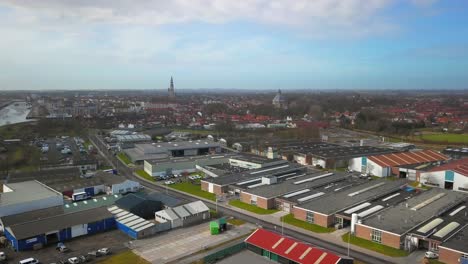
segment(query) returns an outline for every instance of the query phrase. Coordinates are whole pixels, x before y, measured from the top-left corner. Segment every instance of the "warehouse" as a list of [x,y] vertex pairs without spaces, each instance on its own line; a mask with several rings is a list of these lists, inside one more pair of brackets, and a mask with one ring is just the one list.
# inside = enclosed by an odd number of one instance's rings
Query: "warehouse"
[[21,251],[41,248],[46,245],[68,240],[80,236],[93,234],[115,228],[115,220],[105,207],[91,209],[56,215],[44,218],[36,218],[36,220],[10,225],[5,227],[5,236],[16,251]]
[[123,194],[132,192],[136,192],[140,190],[141,188],[140,183],[135,181],[127,180],[124,181],[120,183],[112,184],[111,186],[107,187],[107,193],[110,194]]
[[189,173],[197,171],[197,167],[213,165],[227,163],[229,162],[229,158],[233,156],[233,154],[226,154],[222,155],[209,155],[201,156],[185,157],[171,158],[152,160],[144,160],[144,168],[145,172],[154,177],[158,176],[162,176],[176,174],[181,174],[185,172]]
[[202,201],[196,201],[191,203],[190,203],[176,207],[163,210],[159,211],[155,213],[155,218],[157,222],[162,223],[169,223],[172,228],[187,226],[200,223],[210,218],[210,214],[209,209]]
[[407,187],[402,189],[387,194],[387,195],[373,199],[357,204],[350,208],[345,209],[335,214],[335,220],[336,218],[335,226],[341,228],[346,227],[351,225],[352,219],[352,215],[356,215],[356,221],[360,220],[365,219],[386,208],[397,205],[421,193],[420,191],[411,187]]
[[117,194],[114,194],[110,195],[106,195],[85,200],[81,201],[66,203],[63,207],[65,213],[73,212],[95,208],[104,207],[108,207],[114,205],[115,202],[122,197],[121,195]]
[[154,217],[154,212],[161,210],[164,206],[161,201],[153,200],[149,196],[142,194],[136,195],[138,194],[128,194],[116,201],[115,205],[121,209],[125,210],[140,217],[145,219],[149,219]]
[[117,228],[129,236],[134,239],[139,239],[150,236],[155,235],[156,233],[164,231],[169,229],[171,225],[165,224],[157,224],[151,221],[146,220],[138,216],[120,208],[114,205],[107,209],[115,218]]
[[280,165],[286,163],[286,161],[281,159],[271,159],[264,157],[250,154],[246,154],[244,153],[241,155],[236,155],[229,158],[229,164],[232,166],[239,167],[247,169],[256,169],[274,166]]
[[452,158],[456,159],[467,158],[468,156],[468,147],[459,148],[453,147],[448,147],[441,152],[451,157]]
[[338,173],[331,173],[321,172],[317,172],[294,176],[282,176],[276,177],[272,176],[268,177],[263,177],[261,183],[253,183],[250,185],[243,186],[240,195],[240,199],[242,202],[257,206],[266,209],[274,209],[272,208],[282,209],[288,213],[290,206],[283,206],[283,205],[278,198],[283,195],[287,198],[302,194],[306,194],[310,195],[316,193],[314,189],[331,184],[332,182],[345,181],[346,174],[337,172]]
[[424,171],[419,172],[419,178],[416,179],[424,185],[458,191],[468,192],[468,158],[463,159],[449,162],[440,166],[436,166],[428,168]]
[[115,137],[119,143],[131,143],[144,142],[148,142],[152,141],[151,136],[144,134],[128,134],[126,135],[115,135]]
[[349,258],[339,256],[332,252],[321,249],[291,238],[263,229],[258,229],[245,239],[246,247],[249,250],[264,257],[269,259],[274,262],[283,263],[297,263],[299,264],[314,263],[353,264],[353,260]]
[[449,264],[468,264],[468,225],[465,224],[461,229],[447,238],[441,246],[439,246],[439,260],[444,263]]
[[392,207],[384,209],[370,217],[363,220],[355,225],[355,236],[381,244],[399,249],[410,249],[415,245],[420,244],[416,238],[407,238],[407,235],[415,228],[424,223],[432,218],[454,208],[468,197],[467,195],[462,193],[443,190],[444,189],[433,188],[409,199],[404,202]]
[[6,226],[10,226],[16,224],[32,221],[41,218],[49,217],[51,216],[63,214],[65,212],[63,206],[53,206],[55,207],[51,207],[42,209],[34,210],[17,214],[6,216],[1,217],[0,220],[1,227],[1,231],[4,231],[4,227]]
[[440,162],[448,160],[447,156],[431,150],[425,150],[421,151],[395,153],[380,155],[357,157],[350,160],[348,168],[351,170],[369,174],[374,176],[383,177],[387,177],[393,175],[399,175],[400,178],[407,178],[407,176],[413,177],[412,175],[408,175],[404,172],[400,173],[399,167],[407,165],[416,164]]
[[196,140],[198,141],[167,142],[163,142],[148,144],[137,144],[132,148],[125,149],[124,152],[129,156],[133,163],[141,163],[145,160],[149,160],[162,159],[172,157],[182,157],[213,154],[221,153],[221,145],[216,142],[205,140],[207,141]]
[[52,207],[57,206],[63,206],[63,198],[62,194],[47,186],[38,181],[25,181],[23,182],[3,184],[3,193],[0,193],[0,217],[17,214],[30,211]]
[[[400,189],[406,185],[406,181],[404,180],[391,181],[383,180],[371,180],[369,182],[349,188],[341,188],[328,194],[314,197],[304,203],[294,206],[293,211],[294,217],[297,219],[325,227],[329,227],[336,224],[335,214],[341,211],[355,206],[361,203],[380,197],[387,195]],[[321,199],[315,199],[319,197]]]
[[423,248],[433,251],[438,251],[440,244],[463,227],[464,223],[468,223],[468,199],[458,204],[432,218],[415,228],[406,235],[405,247],[410,251]]
[[262,182],[262,178],[272,176],[279,177],[286,176],[291,177],[303,174],[305,174],[306,168],[295,164],[290,163],[286,163],[278,166],[275,166],[253,170],[251,170],[239,173],[234,173],[225,175],[215,178],[206,178],[201,180],[201,189],[212,193],[219,194],[227,193],[228,191],[232,191],[234,193],[239,194],[243,186],[258,184]]
[[305,152],[297,152],[304,156],[307,165],[319,166],[323,168],[338,168],[347,167],[350,159],[386,153],[390,153],[395,152],[394,150],[367,146],[341,147],[337,147],[318,149],[310,149]]

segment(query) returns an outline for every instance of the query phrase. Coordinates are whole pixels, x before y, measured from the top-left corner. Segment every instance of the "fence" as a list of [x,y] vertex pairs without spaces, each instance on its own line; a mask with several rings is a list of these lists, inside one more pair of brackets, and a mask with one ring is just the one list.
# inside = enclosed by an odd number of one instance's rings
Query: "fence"
[[221,250],[212,254],[205,256],[204,261],[205,264],[211,264],[217,262],[217,261],[226,257],[232,255],[241,251],[246,247],[244,241],[240,243]]

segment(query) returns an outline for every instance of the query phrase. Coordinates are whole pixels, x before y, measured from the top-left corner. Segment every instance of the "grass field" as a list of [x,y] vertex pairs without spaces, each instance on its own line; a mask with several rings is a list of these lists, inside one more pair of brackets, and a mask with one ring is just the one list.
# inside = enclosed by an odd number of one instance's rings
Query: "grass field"
[[178,190],[197,196],[214,201],[215,201],[216,197],[216,195],[212,193],[205,191],[201,190],[201,186],[200,185],[196,185],[189,182],[185,182],[181,183],[177,183],[168,186],[171,188]]
[[230,202],[229,200],[229,205],[236,207],[258,214],[262,215],[271,214],[279,211],[275,209],[265,209],[252,205],[242,202],[239,200],[231,200]]
[[[354,245],[368,249],[388,256],[393,257],[404,257],[409,255],[410,254],[406,251],[402,250],[393,248],[388,246],[376,243],[371,241],[356,237],[351,235],[350,238],[350,243]],[[348,232],[341,237],[344,242],[348,242]]]
[[119,155],[117,155],[119,159],[127,165],[131,164],[132,163],[130,159],[125,153],[121,152],[119,153],[117,154]]
[[102,261],[97,262],[100,264],[125,264],[129,263],[136,264],[149,264],[151,263],[142,258],[137,255],[131,251],[130,250],[112,256]]
[[425,134],[421,135],[421,139],[427,141],[445,143],[468,143],[468,134],[458,134],[444,133],[441,133],[437,134]]
[[303,229],[317,233],[330,233],[336,230],[333,228],[327,228],[314,224],[299,220],[295,218],[294,218],[293,214],[289,214],[287,215],[282,217],[281,220],[285,223],[293,225],[297,227],[303,228]]
[[141,169],[142,170],[138,170],[134,172],[141,177],[154,182],[155,180],[154,178],[143,170]]

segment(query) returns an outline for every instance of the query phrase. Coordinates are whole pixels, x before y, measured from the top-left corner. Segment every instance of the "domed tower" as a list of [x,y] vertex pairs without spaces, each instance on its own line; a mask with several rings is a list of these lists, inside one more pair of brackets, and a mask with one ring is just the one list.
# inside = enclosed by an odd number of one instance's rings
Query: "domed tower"
[[286,109],[287,107],[287,100],[282,94],[281,90],[279,89],[276,95],[272,101],[273,105],[277,108],[281,108]]

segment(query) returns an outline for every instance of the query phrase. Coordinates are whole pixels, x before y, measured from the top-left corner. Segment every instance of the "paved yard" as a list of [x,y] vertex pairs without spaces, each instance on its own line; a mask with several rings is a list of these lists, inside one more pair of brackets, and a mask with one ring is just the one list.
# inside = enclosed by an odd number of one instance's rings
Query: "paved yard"
[[249,234],[256,226],[249,224],[245,224],[241,226],[235,227],[221,234],[212,236],[209,231],[208,222],[202,224],[190,227],[177,229],[156,236],[151,238],[132,241],[131,246],[134,252],[152,263],[156,263],[160,264],[174,261],[180,258],[221,243],[229,241],[243,235]]
[[[71,250],[66,253],[60,253],[55,248],[56,245],[50,245],[42,249],[35,251],[15,252],[10,249],[2,249],[7,255],[8,259],[8,263],[18,263],[19,260],[31,257],[35,258],[46,264],[56,262],[81,255],[85,255],[90,251],[96,250],[100,248],[107,247],[114,253],[121,252],[128,249],[123,245],[131,239],[119,230],[112,230],[112,231],[101,233],[94,235],[79,237],[65,242],[66,246]],[[96,263],[96,260],[105,259],[101,257],[87,263]]]

